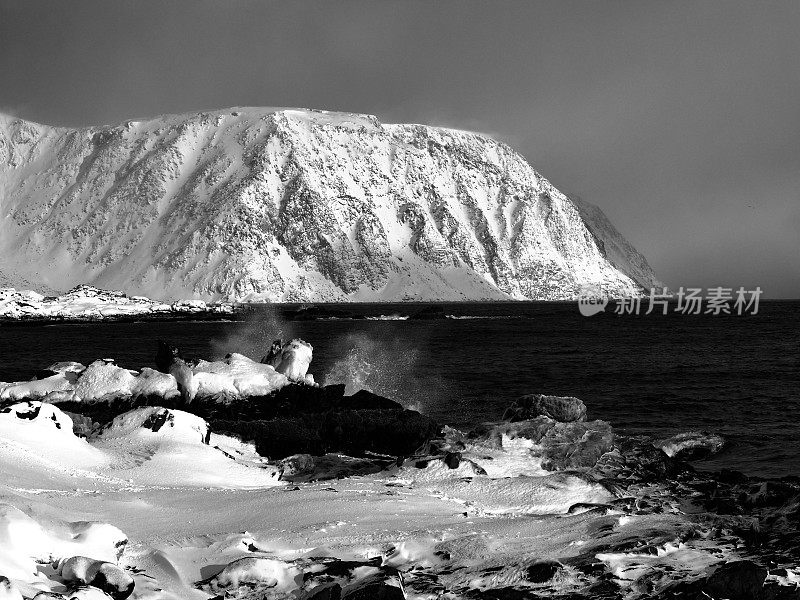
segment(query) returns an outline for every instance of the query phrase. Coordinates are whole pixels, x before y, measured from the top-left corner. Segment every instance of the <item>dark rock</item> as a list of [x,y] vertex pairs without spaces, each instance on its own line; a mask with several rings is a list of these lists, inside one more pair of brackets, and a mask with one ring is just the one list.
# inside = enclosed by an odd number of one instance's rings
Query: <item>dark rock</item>
[[280,466],[282,470],[282,476],[292,476],[305,474],[313,472],[315,468],[315,462],[313,457],[308,454],[297,454],[295,455],[289,456],[280,461]]
[[260,362],[263,364],[267,364],[276,367],[279,363],[283,348],[283,343],[282,338],[274,341],[267,355],[262,358]]
[[163,373],[169,373],[169,369],[176,358],[182,358],[180,350],[163,340],[158,340],[158,346],[155,358],[156,369]]
[[593,467],[603,455],[613,448],[614,436],[610,425],[603,421],[594,421],[590,422],[581,422],[559,423],[549,430],[541,440],[543,458],[542,467],[548,470],[560,470],[585,467]]
[[533,419],[540,416],[545,416],[560,422],[584,421],[586,417],[586,407],[580,399],[572,397],[549,396],[538,394],[530,394],[518,398],[504,413],[501,419],[511,421],[523,421]]
[[470,431],[467,436],[470,440],[487,444],[498,449],[502,448],[503,435],[511,439],[523,438],[539,443],[546,434],[556,425],[555,421],[548,417],[541,416],[530,420],[512,422],[486,423],[482,424]]
[[561,567],[560,563],[553,561],[540,561],[529,566],[526,571],[526,579],[533,583],[545,583],[549,581],[554,577]]
[[447,452],[443,458],[443,462],[451,469],[457,469],[461,461],[461,454],[457,452]]
[[717,479],[720,483],[731,484],[739,484],[739,485],[747,483],[749,479],[746,475],[738,471],[729,469],[722,469],[717,475]]
[[95,429],[100,427],[100,424],[95,422],[90,418],[81,414],[63,411],[73,422],[73,432],[76,436],[85,438],[90,436]]
[[706,593],[715,598],[726,598],[732,600],[752,600],[762,597],[763,588],[767,575],[766,569],[750,561],[745,560],[727,563],[717,568],[707,579],[703,588]]
[[[29,420],[33,420],[37,418],[41,409],[41,403],[28,401],[25,403],[27,404],[26,408],[20,409],[16,409],[15,416],[20,419]],[[0,412],[11,412],[10,406],[1,410]]]
[[342,597],[342,600],[405,600],[405,596],[402,590],[398,587],[390,584],[387,580],[377,579],[370,579],[356,585],[355,587],[347,590]]
[[618,437],[614,440],[615,448],[602,456],[595,466],[595,471],[610,480],[626,480],[630,482],[653,482],[673,479],[683,472],[691,471],[691,467],[687,464],[669,457],[660,449],[656,448],[649,442],[635,438],[623,437]]
[[255,443],[257,453],[275,459],[282,458],[295,454],[324,454],[330,452],[340,452],[354,456],[360,456],[367,452],[396,456],[409,456],[427,439],[436,434],[439,428],[431,419],[414,411],[378,409],[374,410],[341,410],[318,414],[309,414],[255,421],[216,419],[210,421],[214,430],[233,434],[243,440]]
[[142,423],[142,427],[150,430],[157,433],[165,424],[169,423],[174,426],[174,414],[170,411],[166,409],[162,409],[153,413]]
[[725,440],[720,436],[706,431],[696,432],[681,433],[654,443],[655,446],[662,449],[667,455],[678,460],[688,461],[695,460],[703,460],[719,452],[725,446]]
[[301,598],[303,600],[341,600],[342,587],[337,583],[332,583],[330,584],[325,584],[318,586],[304,594]]

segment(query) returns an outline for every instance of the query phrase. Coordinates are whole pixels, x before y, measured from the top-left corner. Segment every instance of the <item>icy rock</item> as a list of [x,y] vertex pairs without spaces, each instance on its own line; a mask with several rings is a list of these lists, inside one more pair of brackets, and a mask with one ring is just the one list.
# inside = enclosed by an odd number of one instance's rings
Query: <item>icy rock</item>
[[658,441],[654,445],[658,448],[662,449],[667,455],[678,460],[698,460],[710,457],[720,451],[725,446],[725,439],[721,436],[707,432],[684,432],[676,435],[670,438]]
[[105,360],[96,360],[88,366],[79,377],[75,390],[76,394],[82,401],[93,402],[122,397],[130,397],[136,384],[135,372],[121,368]]
[[135,586],[133,578],[123,569],[112,563],[96,560],[82,556],[74,556],[60,561],[57,568],[59,574],[64,580],[73,584],[81,584],[91,586],[99,589],[115,600],[124,600],[132,594]]
[[586,419],[586,407],[580,399],[573,397],[550,396],[538,394],[529,394],[519,398],[505,411],[502,420],[517,421],[529,420],[541,416],[545,416],[560,422],[582,421]]

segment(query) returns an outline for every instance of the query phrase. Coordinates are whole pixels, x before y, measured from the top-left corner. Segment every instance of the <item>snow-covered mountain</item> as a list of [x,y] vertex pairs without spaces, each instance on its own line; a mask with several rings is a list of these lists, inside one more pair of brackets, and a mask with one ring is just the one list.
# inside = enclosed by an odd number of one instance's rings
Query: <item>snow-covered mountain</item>
[[573,299],[584,284],[598,285],[615,295],[627,295],[658,284],[648,264],[613,227],[598,208],[566,198],[508,146],[478,134],[419,125],[385,125],[372,116],[307,110],[237,108],[80,129],[56,128],[0,115],[0,285],[65,291],[80,283],[163,299],[278,301],[545,299]]

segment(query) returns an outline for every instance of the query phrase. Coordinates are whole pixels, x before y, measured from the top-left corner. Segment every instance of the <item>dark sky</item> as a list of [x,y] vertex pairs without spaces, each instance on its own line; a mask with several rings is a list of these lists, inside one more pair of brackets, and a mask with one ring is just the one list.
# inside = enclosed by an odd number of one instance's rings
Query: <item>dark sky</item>
[[109,123],[136,117],[239,105],[294,106],[372,113],[385,122],[417,122],[482,131],[509,142],[560,189],[599,205],[670,286],[762,286],[766,297],[800,297],[800,2],[558,0],[509,2],[340,0],[279,2],[113,0],[54,2],[0,0],[0,110],[44,123],[71,125]]

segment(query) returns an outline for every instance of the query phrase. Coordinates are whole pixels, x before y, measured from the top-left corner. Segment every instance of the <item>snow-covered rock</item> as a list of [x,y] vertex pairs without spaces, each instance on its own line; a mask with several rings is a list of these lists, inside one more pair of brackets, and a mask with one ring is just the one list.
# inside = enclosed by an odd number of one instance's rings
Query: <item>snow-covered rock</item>
[[76,394],[82,401],[96,401],[118,397],[131,396],[137,384],[136,372],[119,367],[105,360],[96,360],[87,367],[78,380],[75,389]]
[[233,353],[221,361],[200,361],[194,369],[194,380],[197,385],[197,393],[204,395],[224,394],[236,396],[250,396],[265,395],[289,383],[289,379],[287,375],[278,372],[273,366],[256,362],[241,354]]
[[96,560],[85,556],[75,556],[58,561],[57,569],[59,574],[67,583],[92,586],[102,591],[115,600],[123,600],[132,594],[135,586],[133,578],[120,567],[110,562]]
[[[262,362],[272,365],[278,373],[282,373],[288,378],[297,381],[302,381],[306,379],[308,369],[312,360],[313,352],[313,347],[308,343],[300,339],[294,339],[284,345],[281,340],[277,340],[267,356]],[[312,379],[309,383],[314,383]]]
[[94,467],[105,463],[105,457],[82,439],[74,435],[72,419],[57,407],[51,404],[38,401],[27,401],[0,408],[0,445],[4,450],[2,456],[16,455],[15,463],[19,466],[29,464],[47,468],[54,464],[81,467]]
[[[142,407],[130,411],[116,417],[89,441],[93,448],[105,454],[117,474],[123,474],[140,483],[155,485],[182,485],[187,487],[212,485],[231,488],[264,487],[280,485],[280,469],[245,460],[235,461],[222,450],[209,444],[211,433],[208,423],[203,419],[187,412],[159,407]],[[217,436],[214,443],[224,445],[236,441]],[[247,462],[258,467],[253,469]]]
[[104,440],[123,438],[130,442],[135,438],[151,443],[157,440],[168,440],[191,444],[196,443],[202,443],[207,444],[209,429],[208,425],[202,418],[183,411],[173,410],[157,407],[142,407],[118,416],[104,428],[99,437]]
[[258,593],[267,590],[276,597],[285,594],[288,598],[288,594],[297,590],[302,579],[303,570],[297,566],[278,560],[267,558],[248,557],[239,559],[225,566],[223,570],[209,582],[209,588],[215,592],[231,592],[235,594],[241,587]]
[[[645,260],[621,237],[597,208],[568,199],[507,145],[475,133],[416,125],[386,125],[373,116],[308,110],[236,108],[79,129],[57,128],[0,115],[0,208],[4,217],[0,223],[0,282],[22,287],[34,280],[41,289],[67,289],[81,282],[158,298],[209,300],[292,301],[439,299],[573,299],[584,285],[597,285],[613,295],[629,295],[658,284]],[[24,315],[45,299],[32,296],[16,300],[4,313]],[[101,315],[104,309],[88,293],[80,292],[72,304]],[[184,308],[202,311],[202,305],[189,303]]]
[[208,305],[202,301],[182,301],[171,304],[156,301],[140,296],[129,297],[120,292],[102,290],[88,285],[80,285],[60,296],[45,297],[32,291],[18,291],[13,288],[0,288],[0,318],[20,320],[53,319],[76,320],[97,320],[116,319],[124,317],[142,317],[192,315],[202,313],[231,314],[235,309],[229,304],[216,304]]
[[127,536],[114,526],[103,523],[83,522],[70,523],[61,521],[35,519],[19,509],[7,504],[0,504],[0,569],[7,577],[29,582],[37,571],[36,564],[55,562],[79,554],[94,560],[109,562],[117,561],[128,541]]

